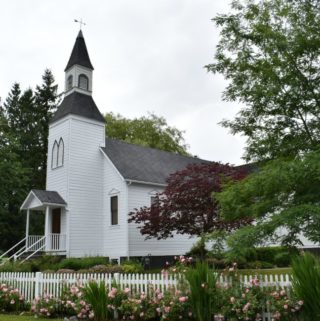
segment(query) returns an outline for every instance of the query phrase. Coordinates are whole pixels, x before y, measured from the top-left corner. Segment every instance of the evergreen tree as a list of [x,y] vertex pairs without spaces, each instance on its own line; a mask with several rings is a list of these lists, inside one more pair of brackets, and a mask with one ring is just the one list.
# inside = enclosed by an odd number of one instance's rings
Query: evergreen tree
[[46,69],[42,78],[43,82],[41,86],[36,86],[35,97],[37,137],[37,143],[38,157],[37,162],[38,176],[34,186],[38,186],[40,188],[45,188],[46,176],[47,158],[48,142],[49,122],[55,111],[56,111],[58,102],[57,85],[54,84],[55,80],[52,73],[49,69]]
[[[28,178],[29,174],[27,170],[23,167],[18,155],[14,150],[20,150],[17,146],[17,142],[10,133],[9,128],[9,124],[5,115],[5,110],[0,107],[0,250],[4,251],[10,247],[24,236],[24,224],[25,220],[24,215],[19,209],[20,205],[28,190]],[[17,102],[20,94],[19,85],[15,83],[5,103],[5,105],[9,108],[17,104]]]
[[[58,98],[57,91],[57,87],[54,83],[54,78],[50,70],[45,70],[43,77],[43,82],[41,86],[37,86],[35,92],[31,89],[27,89],[22,94],[19,83],[15,83],[12,88],[0,111],[0,175],[1,179],[0,196],[0,250],[5,250],[23,237],[25,226],[25,214],[20,212],[20,207],[29,190],[33,188],[45,189],[46,174],[47,142],[49,121],[56,108]],[[30,233],[39,233],[43,226],[43,215],[31,215],[30,228]]]

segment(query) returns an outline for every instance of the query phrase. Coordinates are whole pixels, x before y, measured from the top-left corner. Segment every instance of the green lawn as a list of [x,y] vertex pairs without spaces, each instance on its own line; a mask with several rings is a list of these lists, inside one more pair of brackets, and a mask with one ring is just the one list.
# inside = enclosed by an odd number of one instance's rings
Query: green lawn
[[[32,315],[33,316],[26,316],[14,315],[0,314],[0,321],[35,321],[48,321],[48,319],[36,318]],[[60,321],[63,319],[50,319],[50,321]]]
[[292,273],[292,269],[289,267],[285,268],[281,268],[263,269],[240,269],[237,271],[241,274],[246,275],[264,275],[269,274],[267,275],[286,274],[290,274]]

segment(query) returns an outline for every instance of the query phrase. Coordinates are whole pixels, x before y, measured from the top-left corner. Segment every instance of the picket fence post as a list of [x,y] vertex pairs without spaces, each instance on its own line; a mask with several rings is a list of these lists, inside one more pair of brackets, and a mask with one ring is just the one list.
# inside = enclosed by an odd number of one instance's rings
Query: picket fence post
[[120,281],[120,274],[118,273],[114,273],[113,277],[117,285],[119,285]]
[[35,292],[34,297],[37,298],[41,296],[41,287],[42,273],[40,272],[36,272],[35,277]]

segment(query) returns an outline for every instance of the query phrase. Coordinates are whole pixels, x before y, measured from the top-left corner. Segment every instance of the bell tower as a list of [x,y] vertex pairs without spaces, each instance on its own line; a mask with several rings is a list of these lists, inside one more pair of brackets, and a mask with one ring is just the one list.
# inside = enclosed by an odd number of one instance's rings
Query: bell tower
[[91,63],[83,35],[80,29],[70,57],[65,70],[65,96],[66,96],[76,91],[77,92],[88,95],[91,95],[92,91],[92,74],[94,69]]
[[56,191],[66,200],[67,206],[61,217],[61,233],[66,235],[67,256],[77,257],[103,255],[103,223],[104,218],[103,207],[103,168],[104,160],[100,148],[105,145],[105,120],[95,103],[92,96],[92,77],[93,69],[81,29],[78,34],[65,70],[65,96],[49,124],[48,151],[47,176],[47,190]]

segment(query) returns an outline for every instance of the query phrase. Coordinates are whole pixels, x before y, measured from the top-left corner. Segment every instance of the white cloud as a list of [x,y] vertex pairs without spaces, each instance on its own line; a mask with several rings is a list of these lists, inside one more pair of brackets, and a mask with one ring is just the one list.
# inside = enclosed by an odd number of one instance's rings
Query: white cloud
[[87,23],[83,30],[91,60],[95,68],[94,75],[94,99],[102,112],[113,111],[128,117],[137,117],[152,111],[165,117],[170,124],[186,131],[185,137],[191,148],[191,152],[203,158],[239,164],[244,142],[242,138],[230,136],[229,131],[216,124],[224,118],[231,118],[240,106],[222,101],[221,94],[226,84],[222,77],[207,73],[203,66],[213,61],[214,47],[218,40],[218,31],[211,20],[216,14],[229,10],[228,1],[195,0],[116,0],[102,1],[66,0],[48,1],[39,0],[23,1],[3,1],[0,24],[1,36],[0,57],[0,95],[4,100],[14,81],[20,82],[23,88],[32,87],[41,82],[41,76],[46,66],[52,70],[62,92],[64,81],[64,69],[72,49],[78,28],[73,19],[82,17]]

